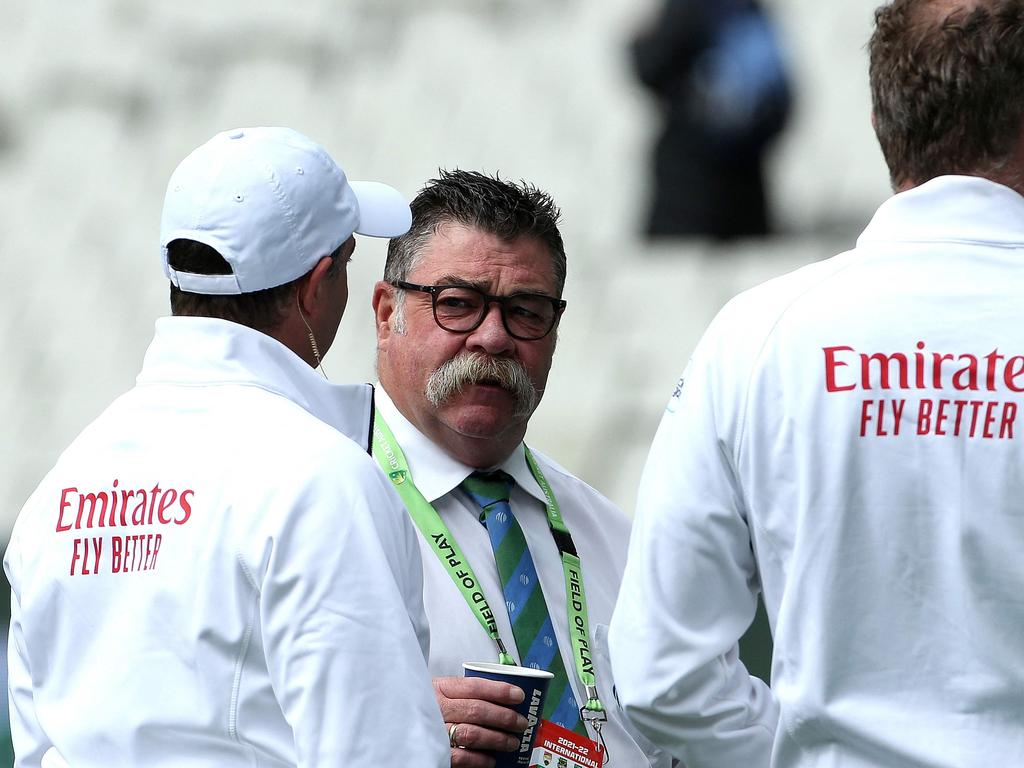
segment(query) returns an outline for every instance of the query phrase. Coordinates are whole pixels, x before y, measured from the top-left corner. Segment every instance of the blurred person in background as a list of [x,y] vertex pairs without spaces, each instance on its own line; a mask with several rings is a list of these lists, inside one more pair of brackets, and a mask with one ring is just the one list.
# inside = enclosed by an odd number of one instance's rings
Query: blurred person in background
[[763,162],[771,143],[782,130],[790,110],[790,83],[773,25],[756,0],[666,0],[659,13],[631,45],[632,58],[637,78],[657,98],[664,123],[653,149],[651,167],[653,190],[645,232],[649,237],[702,236],[721,240],[770,234],[771,228]]
[[[1024,2],[1016,0],[897,0],[878,9],[869,47],[873,121],[896,194],[882,204],[853,250],[766,283],[733,299],[717,316],[698,345],[666,410],[643,475],[629,559],[609,638],[620,700],[638,728],[693,768],[811,767],[975,768],[1021,764],[1024,757],[1022,635],[1024,631],[1024,521],[1020,500],[1024,492],[1024,267]],[[770,688],[751,677],[737,659],[736,642],[753,617],[758,590],[762,591],[776,641]]]
[[[374,454],[394,481],[421,533],[426,611],[430,628],[430,671],[449,735],[452,766],[493,766],[491,753],[515,749],[528,722],[508,707],[523,700],[523,690],[505,683],[463,676],[462,662],[499,661],[549,670],[554,674],[542,717],[592,741],[600,733],[616,766],[667,766],[670,759],[630,729],[616,703],[604,636],[618,590],[629,534],[629,522],[620,510],[589,486],[523,442],[529,421],[543,394],[555,349],[566,271],[565,248],[558,228],[559,210],[549,195],[526,183],[512,183],[471,171],[452,171],[430,181],[412,202],[413,220],[409,233],[391,240],[383,279],[375,288],[373,302],[377,322],[379,387]],[[474,586],[464,593],[467,575]]]
[[350,182],[322,147],[289,128],[252,128],[220,133],[183,160],[169,180],[161,224],[162,265],[170,281],[172,317],[160,318],[135,388],[118,399],[70,445],[21,511],[3,564],[13,589],[9,655],[11,716],[17,766],[35,766],[55,752],[73,766],[210,766],[445,765],[449,752],[425,665],[427,642],[416,535],[388,484],[367,453],[373,389],[331,385],[315,369],[335,338],[348,296],[346,266],[356,246],[354,233],[388,237],[407,230],[409,205],[394,189],[372,182]]

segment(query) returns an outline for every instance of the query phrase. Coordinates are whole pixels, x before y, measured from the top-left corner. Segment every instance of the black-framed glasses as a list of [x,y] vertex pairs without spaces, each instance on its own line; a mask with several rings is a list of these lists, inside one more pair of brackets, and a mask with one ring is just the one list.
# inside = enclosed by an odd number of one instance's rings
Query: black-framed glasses
[[542,294],[532,293],[518,293],[506,296],[491,295],[468,285],[423,285],[393,280],[392,285],[401,289],[426,293],[431,296],[433,315],[438,326],[447,331],[455,333],[469,333],[481,325],[491,304],[498,302],[505,330],[514,338],[527,341],[539,340],[549,334],[556,325],[567,304],[564,300]]

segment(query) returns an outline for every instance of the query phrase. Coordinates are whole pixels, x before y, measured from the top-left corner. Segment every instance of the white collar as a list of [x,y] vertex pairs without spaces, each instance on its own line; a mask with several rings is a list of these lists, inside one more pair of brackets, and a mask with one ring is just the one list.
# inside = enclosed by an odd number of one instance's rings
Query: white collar
[[873,242],[912,241],[978,242],[1013,247],[1024,247],[1024,197],[1008,187],[980,177],[940,176],[919,186],[893,196],[882,204],[858,240],[858,246]]
[[352,385],[332,384],[276,339],[240,324],[212,318],[175,316],[158,318],[155,332],[136,383],[141,386],[160,383],[223,384],[229,383],[256,386],[287,398],[368,450],[374,395],[370,384]]
[[[398,409],[382,385],[378,384],[376,391],[376,405],[407,460],[414,484],[428,502],[433,503],[459,486],[475,469],[453,458],[415,427]],[[527,463],[525,456],[524,444],[520,443],[506,459],[494,468],[504,471],[511,475],[519,487],[544,504],[546,499]]]

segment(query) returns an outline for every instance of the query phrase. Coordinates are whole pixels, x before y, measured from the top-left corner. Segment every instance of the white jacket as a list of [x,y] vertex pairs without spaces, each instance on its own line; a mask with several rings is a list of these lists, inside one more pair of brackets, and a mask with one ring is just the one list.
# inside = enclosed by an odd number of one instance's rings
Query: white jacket
[[[694,768],[878,768],[962,768],[1024,764],[1024,511],[1024,197],[980,178],[942,177],[884,202],[854,250],[778,278],[737,297],[721,311],[696,349],[663,418],[643,476],[629,559],[609,638],[620,700],[642,730]],[[771,690],[747,673],[736,656],[736,642],[752,619],[760,587],[775,637]]]
[[[10,642],[10,699],[17,766],[36,766],[51,745],[75,768],[90,766],[439,766],[448,764],[448,746],[425,666],[427,643],[418,544],[399,501],[366,452],[370,389],[331,386],[284,346],[261,333],[224,321],[194,318],[161,318],[136,387],[115,402],[73,442],[27,503],[15,527],[4,565],[13,588]],[[334,428],[353,429],[362,449]]]

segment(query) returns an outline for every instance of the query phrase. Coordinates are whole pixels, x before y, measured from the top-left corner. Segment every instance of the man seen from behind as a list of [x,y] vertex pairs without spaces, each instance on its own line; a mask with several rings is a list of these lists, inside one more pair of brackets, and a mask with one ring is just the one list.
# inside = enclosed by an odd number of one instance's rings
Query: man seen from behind
[[[1019,663],[1024,615],[1022,568],[1024,467],[1024,196],[1024,4],[1019,0],[897,0],[880,8],[869,47],[873,121],[896,194],[882,204],[852,250],[756,287],[730,302],[707,329],[667,407],[644,472],[626,575],[610,632],[620,702],[638,727],[692,768],[967,768],[1021,764],[1024,753],[1024,667]],[[749,675],[737,657],[737,642],[753,618],[761,591],[775,640],[770,688]]]
[[61,756],[72,766],[221,766],[436,766],[447,763],[448,750],[425,666],[426,641],[418,547],[398,500],[367,454],[372,389],[330,385],[314,368],[334,340],[348,297],[346,266],[356,246],[354,233],[390,237],[408,229],[409,207],[394,189],[372,182],[350,182],[324,149],[296,131],[282,128],[251,128],[220,133],[181,162],[168,183],[161,226],[162,263],[171,283],[172,317],[159,319],[137,383],[80,434],[41,483],[19,516],[4,563],[13,591],[9,657],[12,728],[18,768],[39,766],[44,754]]

